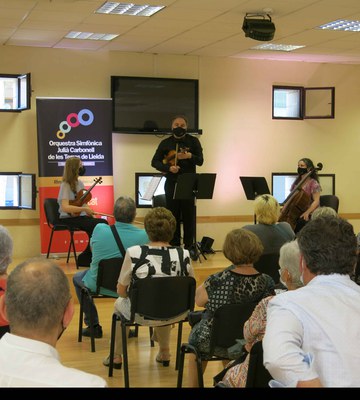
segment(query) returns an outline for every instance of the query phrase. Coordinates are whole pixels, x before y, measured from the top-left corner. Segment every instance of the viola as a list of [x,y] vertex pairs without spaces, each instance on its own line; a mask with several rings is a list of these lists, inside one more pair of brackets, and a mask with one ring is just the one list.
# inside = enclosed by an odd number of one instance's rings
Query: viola
[[184,153],[190,150],[186,146],[185,148],[181,147],[182,148],[178,149],[178,144],[176,144],[176,149],[174,150],[170,150],[163,160],[163,164],[169,164],[170,166],[177,165],[177,159],[178,153]]
[[295,229],[297,222],[299,218],[308,208],[311,202],[311,198],[302,188],[310,175],[315,171],[320,171],[323,167],[323,163],[318,163],[317,168],[313,168],[304,175],[300,181],[292,191],[287,197],[282,205],[284,205],[279,218],[279,222],[287,222],[291,225],[292,229]]
[[91,200],[92,196],[91,192],[94,187],[98,184],[102,184],[102,177],[101,177],[93,179],[95,180],[93,184],[89,189],[85,190],[86,189],[81,189],[76,195],[75,199],[73,200],[69,200],[69,205],[74,205],[80,207],[84,204],[89,202]]

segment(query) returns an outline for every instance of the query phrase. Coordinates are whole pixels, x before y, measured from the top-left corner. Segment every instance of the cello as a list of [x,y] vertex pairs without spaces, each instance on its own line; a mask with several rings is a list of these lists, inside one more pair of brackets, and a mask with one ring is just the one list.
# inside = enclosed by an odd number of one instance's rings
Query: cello
[[315,171],[321,171],[323,167],[323,163],[318,163],[316,168],[312,168],[303,176],[299,182],[283,202],[283,207],[278,222],[288,222],[291,226],[293,230],[295,229],[297,222],[299,218],[308,208],[311,201],[310,197],[302,188],[310,175]]

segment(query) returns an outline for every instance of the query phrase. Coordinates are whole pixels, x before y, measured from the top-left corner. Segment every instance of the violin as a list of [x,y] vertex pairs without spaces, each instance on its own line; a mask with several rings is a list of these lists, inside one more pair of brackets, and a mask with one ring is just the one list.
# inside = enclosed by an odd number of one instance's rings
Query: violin
[[94,179],[94,183],[88,190],[82,189],[76,194],[76,198],[73,200],[69,200],[69,204],[72,205],[80,207],[84,204],[89,202],[91,200],[92,196],[91,191],[95,186],[95,185],[103,183],[102,182],[102,177],[100,177]]
[[170,150],[163,160],[163,164],[168,164],[171,166],[176,166],[177,164],[177,159],[178,153],[184,153],[190,150],[186,146],[185,148],[181,147],[179,151],[178,146],[178,144],[176,144],[176,149],[174,150]]
[[323,167],[323,163],[318,163],[316,168],[312,168],[304,175],[300,181],[287,197],[283,203],[284,205],[279,218],[279,222],[288,222],[291,226],[293,230],[295,229],[297,222],[299,218],[308,208],[311,202],[311,198],[302,188],[310,175],[315,171],[320,171]]

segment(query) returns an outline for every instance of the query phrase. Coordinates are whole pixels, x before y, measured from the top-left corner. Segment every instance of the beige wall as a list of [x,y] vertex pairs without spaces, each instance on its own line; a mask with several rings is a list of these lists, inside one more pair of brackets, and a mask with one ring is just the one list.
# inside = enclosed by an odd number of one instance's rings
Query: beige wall
[[[336,193],[340,199],[340,212],[353,223],[356,232],[360,231],[360,218],[358,203],[360,196],[360,187],[356,184],[359,173],[358,157],[360,136],[358,132],[360,125],[360,66],[213,58],[178,56],[146,55],[132,53],[75,51],[56,49],[37,49],[5,46],[0,49],[0,73],[32,73],[32,110],[19,113],[0,113],[0,136],[1,170],[38,173],[37,156],[36,97],[65,97],[108,98],[110,94],[110,75],[123,75],[192,78],[199,79],[200,93],[200,126],[204,132],[200,138],[204,151],[205,163],[197,172],[216,172],[217,176],[213,200],[197,200],[197,213],[199,220],[196,237],[209,236],[215,239],[213,248],[220,249],[225,235],[229,230],[252,221],[253,202],[246,199],[238,176],[265,176],[270,187],[272,172],[295,171],[299,157],[308,157],[324,164],[323,173],[336,173]],[[293,121],[271,120],[271,97],[273,84],[298,85],[308,87],[335,86],[335,119]],[[150,162],[156,147],[162,138],[150,135],[130,135],[113,133],[114,185],[115,197],[122,195],[134,196],[134,172],[153,172]],[[8,226],[14,238],[16,258],[36,255],[40,252],[39,211],[7,211],[0,211],[0,223]],[[146,209],[138,209],[139,218],[145,215]]]

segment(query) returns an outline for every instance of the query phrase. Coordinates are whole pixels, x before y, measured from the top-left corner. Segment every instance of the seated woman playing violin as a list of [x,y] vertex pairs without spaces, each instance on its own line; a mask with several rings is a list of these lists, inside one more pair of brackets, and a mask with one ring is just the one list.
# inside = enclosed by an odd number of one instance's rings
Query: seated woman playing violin
[[85,193],[84,184],[78,177],[85,174],[85,167],[83,167],[81,159],[77,157],[71,157],[66,160],[62,181],[58,197],[60,219],[66,219],[66,225],[77,228],[86,232],[89,238],[87,247],[78,257],[78,266],[89,266],[91,262],[92,252],[91,254],[90,239],[93,231],[96,225],[100,223],[107,223],[106,219],[94,218],[95,212],[88,206],[87,201],[92,198]]
[[279,220],[289,222],[296,233],[300,231],[310,219],[312,213],[320,204],[320,198],[321,188],[318,176],[317,171],[322,169],[322,164],[318,163],[316,169],[311,159],[307,158],[303,158],[298,161],[298,169],[297,167],[298,176],[292,185],[290,190],[290,194],[285,201]]

